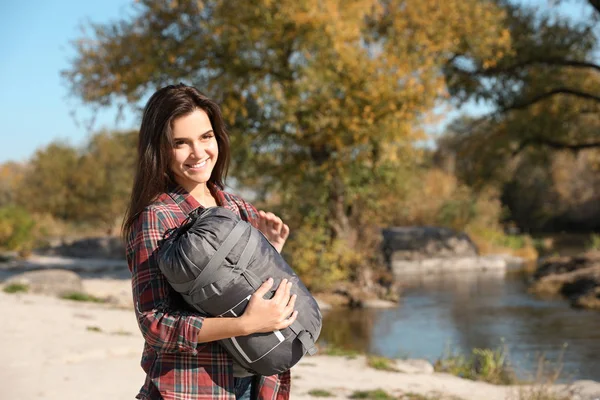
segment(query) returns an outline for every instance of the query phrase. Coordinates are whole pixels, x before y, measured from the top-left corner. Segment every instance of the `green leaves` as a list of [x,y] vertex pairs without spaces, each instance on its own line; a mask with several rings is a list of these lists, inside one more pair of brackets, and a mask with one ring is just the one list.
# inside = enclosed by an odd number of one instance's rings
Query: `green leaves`
[[33,239],[31,235],[35,222],[31,215],[21,207],[13,206],[0,207],[0,249],[7,250],[11,250],[26,251],[31,250],[33,243]]

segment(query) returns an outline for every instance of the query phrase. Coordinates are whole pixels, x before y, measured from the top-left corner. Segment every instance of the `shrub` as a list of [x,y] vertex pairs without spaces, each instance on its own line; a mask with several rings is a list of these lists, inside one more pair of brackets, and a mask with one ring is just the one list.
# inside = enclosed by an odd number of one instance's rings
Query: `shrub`
[[88,294],[79,292],[69,292],[71,293],[66,293],[60,296],[63,299],[75,301],[86,302],[102,303],[105,301],[104,300]]
[[284,249],[286,256],[294,270],[301,276],[305,285],[311,290],[316,292],[328,290],[334,283],[348,279],[351,270],[351,266],[360,260],[359,255],[346,247],[342,240],[333,240],[328,237],[326,228],[317,224],[303,225],[296,229],[293,236]]
[[506,347],[502,346],[496,350],[486,349],[473,349],[471,355],[467,357],[461,354],[447,351],[443,357],[436,361],[434,367],[436,371],[449,373],[467,379],[482,381],[494,384],[502,384],[506,385],[516,383],[516,378],[514,372],[508,364]]
[[397,372],[399,370],[394,366],[394,361],[388,358],[379,356],[369,356],[367,359],[367,364],[372,368],[385,371]]
[[529,379],[528,384],[518,388],[516,395],[512,397],[517,400],[569,400],[575,398],[574,388],[570,385],[556,387],[555,385],[561,376],[563,368],[563,361],[565,352],[568,347],[566,343],[562,346],[558,359],[554,362],[549,362],[543,355],[538,358],[537,367],[535,371],[535,375]]
[[35,241],[32,235],[32,231],[35,225],[33,217],[24,209],[16,206],[6,206],[0,208],[0,248],[6,250],[29,251],[33,246]]
[[100,327],[96,326],[87,326],[86,329],[87,331],[96,332],[102,332],[102,329]]
[[586,249],[589,250],[600,250],[600,234],[592,234],[589,239],[586,245]]
[[327,390],[319,389],[314,389],[310,391],[309,390],[308,394],[313,397],[333,397],[334,395],[328,391]]
[[4,293],[11,293],[26,292],[30,289],[27,285],[19,283],[13,283],[3,288]]
[[327,345],[327,346],[321,349],[319,349],[319,353],[324,355],[335,356],[342,356],[350,358],[356,358],[356,356],[360,353],[356,351],[349,349],[345,349],[337,346],[331,345]]
[[357,391],[353,392],[350,396],[351,399],[356,399],[377,400],[393,400],[397,398],[393,396],[381,389],[375,389],[377,390],[361,391]]
[[507,213],[503,208],[498,190],[491,188],[485,188],[477,191],[459,181],[456,177],[441,170],[434,168],[415,172],[405,184],[404,196],[400,198],[396,195],[384,204],[383,208],[386,216],[386,226],[404,226],[419,225],[442,226],[465,232],[473,239],[482,254],[490,253],[505,252],[532,259],[537,258],[537,253],[529,236],[505,235],[501,222]]

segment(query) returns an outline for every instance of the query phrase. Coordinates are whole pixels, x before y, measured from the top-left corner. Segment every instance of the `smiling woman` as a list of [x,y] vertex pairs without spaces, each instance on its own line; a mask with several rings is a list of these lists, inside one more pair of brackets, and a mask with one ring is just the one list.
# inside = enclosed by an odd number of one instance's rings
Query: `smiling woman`
[[216,201],[204,183],[209,181],[213,168],[217,161],[219,154],[218,143],[209,118],[205,111],[196,108],[192,113],[177,119],[173,124],[173,144],[171,168],[176,182],[184,188],[200,202],[205,207],[217,206]]
[[[193,311],[171,286],[158,267],[157,254],[160,240],[171,230],[180,226],[195,209],[210,207],[225,207],[258,228],[277,250],[281,250],[289,234],[289,228],[274,214],[256,210],[251,204],[224,190],[224,180],[229,164],[229,141],[219,107],[195,88],[180,84],[159,89],[151,98],[145,108],[139,135],[138,158],[131,198],[123,228],[127,246],[127,259],[131,274],[136,317],[145,341],[142,366],[147,375],[138,399],[175,399],[189,400],[212,399],[262,399],[285,400],[289,398],[290,384],[290,371],[271,376],[254,375],[243,369],[216,341],[223,339],[288,328],[296,320],[295,297],[290,295],[292,284],[281,284],[276,290],[277,296],[268,300],[261,295],[252,295],[245,309],[238,317],[210,318]],[[268,279],[256,293],[266,293],[274,283]]]

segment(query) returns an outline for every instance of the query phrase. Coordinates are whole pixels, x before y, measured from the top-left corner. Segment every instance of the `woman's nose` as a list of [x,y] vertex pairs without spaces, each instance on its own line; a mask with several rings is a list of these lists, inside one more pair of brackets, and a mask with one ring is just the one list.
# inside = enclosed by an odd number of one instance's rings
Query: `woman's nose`
[[195,158],[200,159],[206,154],[205,150],[203,145],[199,143],[195,143],[192,148],[192,154],[193,154]]

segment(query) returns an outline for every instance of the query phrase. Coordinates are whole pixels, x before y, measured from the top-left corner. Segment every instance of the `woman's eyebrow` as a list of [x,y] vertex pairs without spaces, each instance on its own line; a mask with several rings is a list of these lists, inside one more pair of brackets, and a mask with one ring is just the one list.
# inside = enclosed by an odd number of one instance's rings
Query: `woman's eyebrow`
[[[177,137],[173,138],[174,141],[179,140],[183,141],[188,140],[190,140],[186,137],[184,137],[178,138]],[[199,135],[200,136],[206,135],[206,134],[210,133],[214,133],[214,130],[212,129],[209,130]]]

